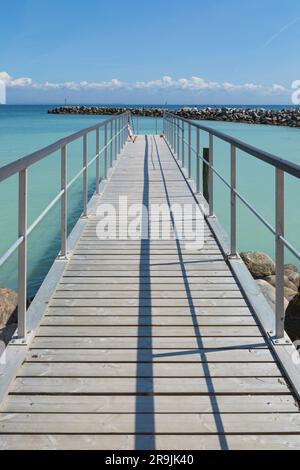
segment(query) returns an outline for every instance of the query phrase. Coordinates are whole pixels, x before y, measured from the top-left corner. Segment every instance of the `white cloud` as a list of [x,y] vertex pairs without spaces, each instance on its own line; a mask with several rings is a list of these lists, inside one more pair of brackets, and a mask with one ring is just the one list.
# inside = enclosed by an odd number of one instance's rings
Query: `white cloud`
[[236,84],[228,82],[221,83],[213,81],[207,81],[201,77],[193,76],[190,78],[185,78],[175,79],[169,76],[165,76],[156,80],[129,82],[125,82],[115,79],[108,81],[91,82],[85,81],[77,82],[73,81],[60,83],[47,81],[42,83],[36,82],[32,78],[26,77],[13,78],[6,72],[0,72],[0,81],[4,81],[8,88],[25,88],[41,90],[69,90],[73,91],[94,90],[114,90],[118,89],[131,90],[150,90],[154,91],[165,90],[178,90],[198,92],[212,90],[217,90],[231,93],[237,91],[254,92],[258,92],[262,94],[281,93],[287,91],[285,87],[279,84],[274,84],[270,86],[266,86],[261,84],[249,83]]

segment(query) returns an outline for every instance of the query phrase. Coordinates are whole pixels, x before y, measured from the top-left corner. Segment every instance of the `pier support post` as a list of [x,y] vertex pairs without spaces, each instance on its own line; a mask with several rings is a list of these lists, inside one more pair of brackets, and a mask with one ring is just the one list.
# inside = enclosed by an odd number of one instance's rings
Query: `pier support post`
[[96,163],[96,194],[98,194],[99,196],[100,190],[100,148],[100,135],[99,128],[97,128],[96,133],[96,156],[97,154]]
[[87,217],[88,195],[88,166],[87,168],[88,162],[88,137],[86,133],[83,138],[83,217]]
[[107,173],[108,175],[107,166],[107,159],[108,155],[107,146],[107,124],[105,124],[104,129],[104,163],[104,175],[105,181],[107,178]]
[[275,332],[277,341],[283,340],[284,336],[284,323],[285,319],[284,298],[284,243],[280,237],[284,237],[284,171],[278,168],[276,170],[276,327]]
[[236,185],[236,147],[233,145],[231,145],[231,257],[237,256],[236,238],[237,226],[237,206]]
[[214,174],[213,170],[214,158],[214,144],[213,135],[209,133],[209,217],[213,217],[214,215]]
[[191,137],[191,124],[189,124],[188,127],[188,177],[190,180],[191,176],[191,144],[192,146]]
[[19,236],[22,240],[18,250],[18,338],[22,340],[26,341],[27,331],[26,321],[27,303],[27,169],[23,169],[19,174],[19,212],[18,216]]
[[61,199],[61,249],[60,258],[66,258],[67,254],[67,149],[65,145],[61,149],[61,189],[63,192]]
[[200,186],[200,150],[200,130],[198,127],[196,130],[196,191],[199,195],[201,189]]

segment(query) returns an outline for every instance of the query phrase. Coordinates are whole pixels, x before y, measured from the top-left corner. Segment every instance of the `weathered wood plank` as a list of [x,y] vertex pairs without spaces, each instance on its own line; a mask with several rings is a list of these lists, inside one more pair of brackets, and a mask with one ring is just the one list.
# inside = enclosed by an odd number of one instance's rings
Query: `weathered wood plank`
[[[111,277],[107,278],[99,277],[72,277],[64,276],[61,280],[60,285],[62,286],[66,284],[78,284],[89,285],[96,284],[98,289],[110,289],[108,288],[114,289],[119,286],[119,288],[123,288],[123,285],[128,286],[132,289],[139,288],[145,284],[150,285],[153,290],[162,290],[166,289],[171,290],[177,290],[177,286],[185,289],[186,285],[182,277],[167,277],[141,278],[138,276],[130,278],[130,285],[127,277]],[[213,285],[217,290],[219,285],[226,287],[233,288],[237,287],[236,282],[229,273],[227,277],[207,277],[201,276],[188,278],[188,284],[191,289],[213,289]]]
[[52,349],[36,349],[32,348],[27,356],[27,362],[65,362],[78,363],[82,362],[87,363],[127,362],[140,363],[138,362],[165,363],[194,363],[205,362],[211,364],[218,363],[223,363],[248,362],[246,363],[274,362],[274,358],[268,349],[259,348],[253,349],[244,348],[220,349],[193,349],[189,350],[167,349],[138,350],[132,349]]
[[[79,434],[90,433],[135,434],[138,428],[140,433],[154,433],[153,421],[146,415],[140,415],[137,426],[135,414],[97,414],[93,415],[75,414],[47,414],[29,413],[25,415],[12,413],[0,415],[0,431],[5,434],[18,429],[18,433],[68,433]],[[254,434],[263,433],[267,434],[290,433],[300,433],[300,413],[268,414],[222,414],[217,418],[212,414],[159,414],[155,415],[155,430],[157,434],[162,433],[183,434],[187,433],[204,434],[232,433],[243,434]]]
[[[227,434],[226,438],[215,435],[165,435],[155,435],[155,444],[156,450],[172,450],[176,451],[185,450],[218,450],[222,449],[239,450],[300,450],[300,436],[291,434],[287,435],[266,435],[262,434],[252,435],[247,434],[243,435],[233,435]],[[127,434],[119,435],[107,435],[103,434],[99,435],[81,434],[73,435],[51,434],[47,435],[35,434],[28,435],[24,434],[8,435],[7,434],[0,437],[0,450],[109,450],[131,450],[135,449],[136,443],[136,436]],[[150,450],[153,441],[152,437],[139,435],[139,450]]]
[[48,326],[42,325],[38,331],[36,337],[114,337],[121,337],[125,338],[130,337],[153,337],[151,338],[164,337],[180,338],[187,337],[245,337],[252,338],[261,337],[261,333],[257,326],[203,326],[200,328],[192,326],[139,326],[135,327],[125,326],[61,326]]
[[192,327],[195,323],[201,327],[206,326],[254,326],[255,322],[252,316],[216,316],[212,317],[208,316],[198,316],[194,318],[191,316],[168,316],[164,317],[160,316],[152,317],[151,315],[138,317],[136,316],[112,316],[90,316],[87,310],[86,314],[81,316],[74,316],[71,311],[69,316],[65,316],[61,314],[56,315],[50,308],[42,323],[42,326],[117,326],[115,327],[124,326],[188,326]]
[[187,296],[187,291],[193,295],[201,295],[208,291],[220,291],[229,292],[233,291],[241,293],[236,283],[203,284],[205,283],[194,284],[187,287],[184,283],[168,284],[153,284],[151,283],[139,284],[139,282],[129,284],[108,283],[110,282],[100,284],[95,282],[90,284],[82,283],[82,279],[80,283],[62,283],[57,287],[57,292],[63,292],[68,291],[72,292],[77,291],[103,291],[108,292],[112,291],[129,292],[133,292],[142,291],[154,293],[158,292],[162,295],[161,293],[172,295],[178,292],[184,292]]
[[42,337],[44,338],[36,337],[33,342],[33,348],[43,348],[84,349],[146,349],[151,351],[153,349],[190,349],[197,350],[202,348],[207,349],[214,349],[235,348],[239,349],[248,348],[252,349],[254,348],[267,347],[265,340],[261,337],[256,338],[242,337],[226,337],[222,338],[218,337],[188,338],[175,337],[163,338],[153,338],[149,340],[149,338],[95,337],[69,337]]
[[56,299],[122,299],[133,299],[144,300],[148,299],[151,301],[162,299],[166,299],[176,304],[178,300],[189,300],[190,298],[194,300],[199,299],[243,299],[243,296],[240,291],[229,291],[225,290],[221,291],[197,291],[191,292],[187,286],[186,291],[152,291],[152,289],[141,289],[138,291],[109,291],[87,290],[89,291],[82,290],[79,288],[72,290],[56,290],[54,297]]
[[[260,395],[220,396],[214,398],[207,396],[154,396],[155,409],[157,413],[178,413],[178,406],[181,413],[211,413],[216,405],[220,413],[298,413],[298,408],[292,397],[287,395],[268,395],[264,396]],[[30,408],[30,413],[114,413],[135,413],[136,409],[136,397],[132,396],[66,396],[10,395],[6,401],[4,406],[7,413],[26,413]],[[152,412],[153,408],[153,398],[148,396],[138,398],[141,402],[144,412]]]
[[253,318],[249,309],[247,306],[238,307],[236,306],[209,306],[209,305],[198,307],[194,305],[192,309],[189,307],[142,307],[134,306],[127,307],[123,306],[119,307],[114,306],[102,307],[93,307],[59,306],[55,306],[51,304],[47,311],[51,315],[67,315],[110,316],[124,316],[134,316],[141,318],[144,316],[158,317],[173,316],[183,316],[187,317],[206,316],[212,317],[219,316],[224,316],[228,317],[232,316],[249,317]]
[[61,307],[65,307],[69,306],[74,307],[146,307],[168,307],[171,303],[174,307],[189,307],[193,313],[195,307],[242,307],[247,305],[243,298],[239,299],[210,298],[204,299],[136,299],[92,299],[86,298],[78,299],[74,298],[70,299],[66,299],[54,298],[52,301],[52,306]]
[[[182,378],[195,377],[281,377],[281,373],[278,367],[275,363],[247,363],[243,362],[226,364],[224,363],[215,364],[199,363],[190,364],[184,363],[176,363],[152,364],[150,368],[148,363],[139,363],[138,371],[135,363],[107,363],[103,364],[99,363],[53,363],[41,363],[25,363],[17,375],[19,377],[58,377],[66,378],[71,377],[114,377],[118,378],[125,377],[136,377],[138,373],[140,377],[149,377],[149,374],[154,377],[178,377]],[[123,359],[126,360],[126,354]]]

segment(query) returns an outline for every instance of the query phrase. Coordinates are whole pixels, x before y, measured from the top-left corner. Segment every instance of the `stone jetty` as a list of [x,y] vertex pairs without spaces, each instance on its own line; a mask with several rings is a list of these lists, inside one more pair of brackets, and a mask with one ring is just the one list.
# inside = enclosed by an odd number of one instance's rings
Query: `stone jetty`
[[207,107],[203,108],[191,107],[186,107],[178,109],[173,109],[146,107],[117,107],[83,106],[63,106],[51,109],[47,112],[50,114],[90,115],[115,115],[130,111],[134,116],[147,117],[162,117],[165,111],[169,111],[180,117],[193,120],[203,120],[233,122],[253,124],[257,124],[286,126],[300,128],[300,108],[290,108],[278,110],[245,108],[215,107]]

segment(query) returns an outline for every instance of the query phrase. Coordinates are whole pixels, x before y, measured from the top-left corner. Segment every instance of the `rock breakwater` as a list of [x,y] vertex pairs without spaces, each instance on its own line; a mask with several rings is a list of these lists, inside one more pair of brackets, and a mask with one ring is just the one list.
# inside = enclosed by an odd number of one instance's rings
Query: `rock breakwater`
[[258,124],[293,127],[300,128],[300,108],[290,108],[278,110],[274,110],[261,108],[257,109],[247,108],[213,107],[200,108],[194,107],[190,108],[186,107],[179,109],[152,108],[146,107],[111,107],[89,106],[64,106],[51,109],[47,112],[50,114],[91,115],[116,115],[121,114],[127,111],[131,112],[133,116],[148,117],[156,117],[161,118],[166,110],[180,117],[193,120],[205,120],[254,124]]

